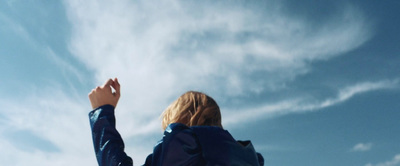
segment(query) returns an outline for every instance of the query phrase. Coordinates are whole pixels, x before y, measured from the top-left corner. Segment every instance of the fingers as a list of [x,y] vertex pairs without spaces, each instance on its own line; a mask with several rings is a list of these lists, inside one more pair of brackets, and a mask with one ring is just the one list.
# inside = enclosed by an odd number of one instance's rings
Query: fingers
[[111,86],[115,91],[115,93],[119,95],[120,93],[120,85],[117,78],[114,78],[114,80],[112,79],[108,79],[102,86],[98,86],[94,89],[92,89],[92,91],[88,94],[90,95],[100,91],[104,91],[102,90],[108,91],[108,89],[111,93]]
[[113,83],[114,85],[114,82],[111,78],[107,80],[101,88],[102,89],[106,91],[104,92],[108,92],[106,93],[112,94],[112,90],[111,87]]
[[104,83],[103,87],[107,87],[111,85],[114,81],[110,78],[111,79],[109,79]]
[[114,82],[110,85],[115,89],[115,94],[118,96],[120,96],[120,85],[117,78],[116,78],[112,81]]

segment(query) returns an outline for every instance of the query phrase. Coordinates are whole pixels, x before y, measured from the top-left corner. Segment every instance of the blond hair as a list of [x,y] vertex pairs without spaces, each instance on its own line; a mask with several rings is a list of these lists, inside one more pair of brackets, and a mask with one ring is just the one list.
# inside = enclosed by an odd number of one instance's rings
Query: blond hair
[[166,110],[162,114],[162,128],[165,130],[168,125],[172,123],[180,123],[184,124],[188,126],[217,126],[222,128],[221,119],[221,115],[219,107],[213,98],[203,93],[194,91],[188,91],[182,95],[176,100],[168,106]]

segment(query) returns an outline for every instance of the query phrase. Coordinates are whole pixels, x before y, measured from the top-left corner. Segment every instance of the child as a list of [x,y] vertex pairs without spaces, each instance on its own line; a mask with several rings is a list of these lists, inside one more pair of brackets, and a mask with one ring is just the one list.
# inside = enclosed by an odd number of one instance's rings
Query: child
[[[216,102],[210,97],[201,92],[189,91],[182,95],[165,110],[162,115],[162,126],[165,131],[162,140],[154,147],[153,153],[148,156],[145,162],[144,166],[162,166],[205,165],[212,166],[217,165],[260,166],[264,165],[264,158],[258,153],[256,153],[250,141],[236,141],[227,131],[222,128],[220,111]],[[102,86],[92,90],[89,94],[90,101],[94,110],[89,113],[91,127],[94,146],[97,160],[100,166],[133,166],[132,160],[124,151],[124,144],[122,139],[115,127],[115,121],[114,110],[118,102],[120,95],[120,85],[115,77],[115,80],[110,79]],[[111,87],[116,91],[112,92]]]

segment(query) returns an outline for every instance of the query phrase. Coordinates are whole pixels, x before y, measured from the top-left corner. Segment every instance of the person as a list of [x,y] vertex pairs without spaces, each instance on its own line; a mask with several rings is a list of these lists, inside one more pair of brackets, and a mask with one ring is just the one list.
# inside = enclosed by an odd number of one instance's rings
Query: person
[[[261,154],[257,153],[250,141],[236,141],[227,130],[224,130],[221,121],[221,115],[219,107],[213,98],[203,93],[194,91],[188,91],[181,96],[170,105],[162,114],[162,127],[164,130],[164,137],[154,146],[152,154],[148,155],[143,166],[163,166],[204,165],[211,166],[218,165],[223,166],[227,165],[248,166],[260,166],[264,165],[264,159]],[[133,166],[133,161],[124,151],[124,142],[115,126],[115,119],[114,112],[120,97],[120,85],[117,78],[107,80],[102,86],[98,86],[90,92],[88,96],[93,109],[89,114],[93,143],[96,156],[99,166]]]

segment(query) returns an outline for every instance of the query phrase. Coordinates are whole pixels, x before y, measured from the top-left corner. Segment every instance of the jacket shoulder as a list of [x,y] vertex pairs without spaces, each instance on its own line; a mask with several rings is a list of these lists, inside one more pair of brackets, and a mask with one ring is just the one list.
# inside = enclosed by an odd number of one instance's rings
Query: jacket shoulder
[[154,147],[153,154],[148,156],[151,158],[146,159],[146,163],[150,163],[151,159],[151,165],[199,165],[199,163],[205,163],[202,157],[201,148],[199,144],[198,140],[196,136],[190,128],[182,124],[176,123],[169,125],[166,129],[164,133],[163,139]]
[[252,141],[236,141],[228,131],[223,129],[219,127],[209,126],[198,126],[194,127],[191,127],[196,134],[198,138],[202,148],[203,152],[202,152],[205,159],[209,165],[233,165],[250,166],[254,166],[263,165],[263,159],[259,158],[251,142]]

